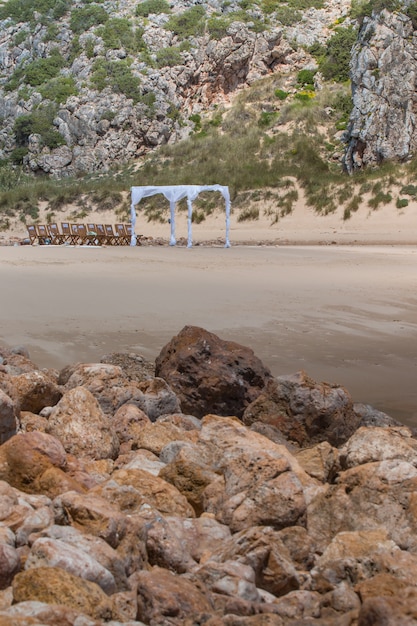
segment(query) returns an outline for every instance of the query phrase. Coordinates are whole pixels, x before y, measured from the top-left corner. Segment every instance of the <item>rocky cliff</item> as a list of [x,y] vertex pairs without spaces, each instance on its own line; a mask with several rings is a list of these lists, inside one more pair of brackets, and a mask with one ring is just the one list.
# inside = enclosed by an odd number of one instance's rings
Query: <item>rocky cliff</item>
[[417,64],[416,60],[417,38],[412,17],[408,16],[409,10],[405,5],[401,11],[391,12],[385,9],[379,12],[375,11],[370,17],[365,17],[357,41],[352,51],[351,76],[353,99],[353,108],[347,133],[347,149],[344,161],[347,171],[352,172],[366,166],[375,166],[386,160],[398,160],[403,161],[415,155],[417,146],[416,121],[417,106],[416,83]]
[[2,122],[0,133],[0,158],[21,162],[32,172],[64,176],[107,170],[116,163],[125,163],[140,157],[161,144],[178,141],[194,130],[196,116],[220,103],[226,104],[235,91],[271,73],[303,68],[311,59],[300,46],[326,40],[336,19],[346,15],[351,4],[347,1],[311,2],[304,14],[287,6],[286,19],[276,11],[280,3],[266,3],[219,2],[213,0],[200,6],[188,1],[167,3],[163,0],[145,0],[138,4],[133,2],[75,3],[43,1],[34,8],[24,3],[10,0],[0,7],[0,107]]

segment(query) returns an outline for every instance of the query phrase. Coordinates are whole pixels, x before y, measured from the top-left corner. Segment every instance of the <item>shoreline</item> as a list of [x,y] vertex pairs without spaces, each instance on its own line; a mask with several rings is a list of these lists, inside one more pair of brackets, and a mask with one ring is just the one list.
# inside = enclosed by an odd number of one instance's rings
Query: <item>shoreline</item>
[[186,325],[200,326],[220,336],[251,348],[276,376],[305,370],[311,378],[344,386],[355,401],[370,404],[409,425],[417,425],[416,357],[414,347],[417,328],[415,295],[417,248],[410,246],[363,245],[359,246],[233,246],[229,248],[196,246],[192,248],[156,246],[103,248],[46,246],[0,247],[0,280],[3,304],[0,310],[0,341],[7,345],[26,345],[33,360],[42,367],[61,368],[70,363],[96,361],[109,352],[136,352],[153,361],[164,345]]

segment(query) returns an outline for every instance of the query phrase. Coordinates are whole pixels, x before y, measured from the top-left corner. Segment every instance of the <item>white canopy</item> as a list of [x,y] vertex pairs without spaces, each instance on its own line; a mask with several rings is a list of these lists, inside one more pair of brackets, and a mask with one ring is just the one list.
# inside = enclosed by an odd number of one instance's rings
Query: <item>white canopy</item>
[[192,201],[196,199],[201,191],[219,191],[223,196],[225,200],[226,218],[226,224],[225,247],[230,247],[229,237],[230,219],[230,196],[228,187],[219,185],[173,185],[171,186],[136,186],[131,188],[131,216],[132,230],[131,245],[136,245],[135,225],[136,223],[136,206],[142,198],[151,196],[160,193],[164,195],[170,202],[170,222],[171,230],[170,245],[176,245],[175,232],[175,203],[184,198],[187,198],[188,212],[188,238],[187,247],[192,247]]

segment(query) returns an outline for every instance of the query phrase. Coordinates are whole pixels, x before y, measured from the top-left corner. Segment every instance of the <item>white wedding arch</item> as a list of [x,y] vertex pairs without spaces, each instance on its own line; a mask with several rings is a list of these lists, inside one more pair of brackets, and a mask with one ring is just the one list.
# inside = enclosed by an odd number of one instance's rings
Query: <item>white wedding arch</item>
[[139,186],[131,187],[131,218],[132,230],[131,245],[136,245],[135,225],[136,223],[136,206],[143,198],[159,194],[163,194],[170,204],[170,222],[171,232],[169,245],[173,246],[176,245],[175,230],[175,204],[183,198],[187,198],[188,212],[188,220],[187,218],[188,232],[187,247],[192,247],[192,201],[196,199],[201,191],[217,191],[221,193],[225,201],[226,222],[225,245],[226,248],[230,247],[229,235],[230,223],[230,196],[228,187],[219,185],[172,185],[170,186]]

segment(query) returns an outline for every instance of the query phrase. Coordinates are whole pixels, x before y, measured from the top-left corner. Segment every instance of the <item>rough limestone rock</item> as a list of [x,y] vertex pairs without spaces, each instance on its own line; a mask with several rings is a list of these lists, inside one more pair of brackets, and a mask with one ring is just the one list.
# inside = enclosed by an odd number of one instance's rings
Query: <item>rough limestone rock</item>
[[307,473],[311,476],[323,482],[331,482],[339,469],[339,451],[335,448],[331,446],[328,442],[324,441],[309,448],[304,449],[295,453],[296,459]]
[[107,595],[110,595],[116,591],[116,585],[112,574],[94,559],[83,551],[75,546],[70,546],[64,542],[59,540],[48,538],[39,538],[33,543],[30,553],[25,562],[25,570],[38,567],[58,567],[74,575],[96,583],[100,586]]
[[50,604],[61,604],[80,611],[94,618],[108,621],[112,616],[111,603],[108,597],[97,584],[75,576],[60,568],[50,567],[40,567],[27,570],[16,575],[13,581],[13,594],[14,602],[21,602],[29,600],[36,600]]
[[298,571],[291,554],[278,532],[271,527],[265,526],[259,526],[243,530],[235,534],[216,548],[210,556],[211,561],[221,562],[235,560],[250,565],[254,569],[256,586],[277,596],[281,596],[301,587],[304,578]]
[[125,565],[123,560],[115,549],[110,546],[104,539],[82,532],[71,526],[60,526],[56,525],[52,522],[36,536],[45,537],[65,543],[69,547],[73,546],[82,551],[89,556],[112,574],[114,580],[118,591],[123,591],[128,589],[128,585]]
[[193,441],[194,436],[192,432],[188,431],[184,431],[169,422],[156,422],[145,426],[141,430],[135,441],[137,448],[142,448],[150,451],[159,456],[163,449],[170,443],[184,441],[184,442]]
[[166,380],[180,400],[182,411],[200,418],[209,413],[221,415],[234,415],[241,417],[247,405],[254,401],[261,392],[272,375],[251,350],[236,343],[222,340],[212,333],[197,327],[187,326],[165,346],[156,360],[155,369],[156,375]]
[[356,43],[353,47],[351,61],[351,75],[353,99],[353,109],[346,135],[347,147],[343,163],[349,173],[367,166],[375,166],[385,160],[405,160],[416,154],[417,147],[416,120],[417,104],[413,96],[415,89],[415,75],[417,68],[415,49],[415,27],[412,20],[406,14],[406,3],[400,6],[392,13],[385,9],[373,13],[371,17],[365,17]]
[[30,511],[23,522],[16,531],[15,536],[15,541],[17,546],[23,546],[28,544],[30,535],[41,532],[45,529],[50,527],[54,522],[53,510],[49,502],[47,506],[40,506],[32,511]]
[[78,456],[84,456],[96,459],[109,458],[116,458],[119,450],[119,441],[109,420],[104,414],[93,394],[84,387],[76,387],[66,392],[49,416],[47,429],[49,433],[57,437],[62,443],[66,451]]
[[77,610],[66,606],[36,601],[25,601],[12,606],[5,612],[0,614],[0,622],[1,626],[7,626],[11,624],[14,626],[28,626],[32,624],[37,624],[41,626],[74,626],[77,624],[84,626],[97,626],[98,621]]
[[219,521],[228,525],[233,533],[251,526],[270,525],[277,529],[297,524],[304,525],[305,521],[308,491],[317,489],[315,481],[305,473],[285,447],[276,444],[244,427],[237,419],[225,418],[209,415],[204,418],[200,436],[202,440],[217,445],[219,452],[216,470],[222,470],[223,475],[209,485],[204,492],[204,509],[214,514]]
[[86,487],[67,473],[56,467],[51,467],[47,469],[36,479],[35,486],[37,492],[42,493],[53,499],[61,493],[68,491],[76,491],[82,493],[86,492]]
[[[208,456],[202,450],[202,446],[185,442],[179,448],[177,453],[170,463],[160,470],[159,476],[173,485],[185,496],[198,516],[203,512],[203,499],[204,491],[209,484],[215,480],[218,476],[204,458]],[[168,444],[162,451],[162,459],[167,453],[167,447],[172,449],[173,445]]]
[[344,531],[374,530],[383,527],[388,532],[388,536],[402,549],[417,552],[416,532],[417,528],[417,517],[415,513],[415,491],[417,487],[417,469],[407,461],[395,460],[386,460],[357,466],[340,473],[336,485],[327,484],[318,489],[308,505],[308,531],[315,539],[318,549],[323,549],[337,533]]
[[256,603],[261,602],[261,596],[255,585],[255,572],[251,566],[238,561],[231,561],[226,560],[221,563],[217,563],[213,561],[206,561],[202,564],[194,568],[190,577],[192,581],[203,583],[210,592],[245,600],[252,603]]
[[177,413],[181,411],[179,400],[176,395],[163,378],[155,378],[139,383],[139,388],[143,395],[136,397],[133,401],[153,422],[162,415]]
[[52,467],[56,467],[64,470],[66,466],[66,453],[61,443],[57,438],[45,433],[35,431],[16,435],[0,447],[0,479],[5,480],[18,489],[29,492],[38,492],[36,481],[44,472]]
[[359,617],[358,626],[392,626],[414,626],[417,622],[417,596],[415,588],[409,588],[406,590],[401,590],[401,597],[394,598],[388,597],[378,597],[369,599],[364,602],[359,613]]
[[143,504],[151,505],[163,514],[179,515],[186,517],[194,517],[194,511],[185,498],[175,487],[164,480],[145,471],[137,469],[120,469],[113,473],[109,481],[105,482],[91,490],[90,493],[99,495],[118,505],[122,511],[131,512],[138,511]]
[[18,412],[16,404],[5,392],[0,389],[0,445],[2,444],[12,437],[17,432],[18,422],[17,418]]
[[123,405],[117,410],[112,419],[111,423],[118,438],[120,444],[126,444],[125,450],[134,448],[143,426],[151,422],[148,416],[134,404],[127,403]]
[[17,391],[21,410],[28,411],[35,413],[39,413],[44,407],[56,405],[62,396],[62,392],[54,379],[47,374],[38,370],[34,370],[20,375],[13,378],[13,383]]
[[288,376],[282,376],[268,382],[266,388],[252,404],[245,410],[242,420],[248,426],[255,422],[264,422],[278,428],[289,441],[294,442],[303,447],[325,441],[336,447],[344,443],[353,433],[360,424],[360,417],[354,412],[351,398],[348,392],[342,387],[325,383],[317,383],[309,377],[303,370],[296,374]]
[[6,589],[12,582],[14,577],[20,569],[20,559],[18,551],[12,546],[4,543],[0,543],[0,589]]
[[211,612],[212,606],[206,593],[201,592],[198,587],[190,581],[184,578],[180,578],[163,568],[154,567],[149,571],[138,572],[135,576],[135,583],[137,587],[138,605],[138,619],[148,623],[164,625],[181,626],[188,619],[196,619],[200,615]]
[[138,469],[146,471],[155,476],[158,476],[161,470],[165,467],[165,463],[160,461],[157,455],[154,454],[148,450],[142,449],[137,451],[130,451],[130,452],[119,456],[115,464],[115,469]]
[[219,523],[209,514],[203,513],[200,517],[194,518],[185,518],[166,516],[165,520],[169,527],[170,531],[175,534],[183,550],[190,555],[192,559],[196,562],[207,560],[216,550],[220,549],[224,542],[230,538],[231,534],[229,528],[225,525]]
[[77,529],[103,539],[113,547],[117,547],[123,536],[126,525],[126,518],[120,511],[118,506],[95,494],[81,494],[74,492],[67,492],[54,499],[53,503],[55,518],[55,523],[71,525]]
[[367,428],[363,427],[357,430],[340,450],[340,460],[341,466],[345,469],[359,465],[372,462],[393,459],[403,460],[408,462],[417,467],[417,440],[413,438],[410,429],[404,426],[399,427],[383,428],[378,427],[372,428]]
[[131,353],[119,353],[117,352],[104,355],[100,360],[100,362],[118,366],[121,368],[126,378],[131,381],[142,382],[154,378],[155,364],[147,360],[139,354]]
[[[81,386],[88,390],[97,400],[103,412],[107,415],[112,416],[119,407],[137,396],[143,396],[139,390],[137,382],[130,382],[125,375],[121,367],[115,365],[98,363],[90,364],[78,364],[76,368],[72,371],[65,385],[66,389],[70,390]],[[60,374],[65,379],[66,375]]]

